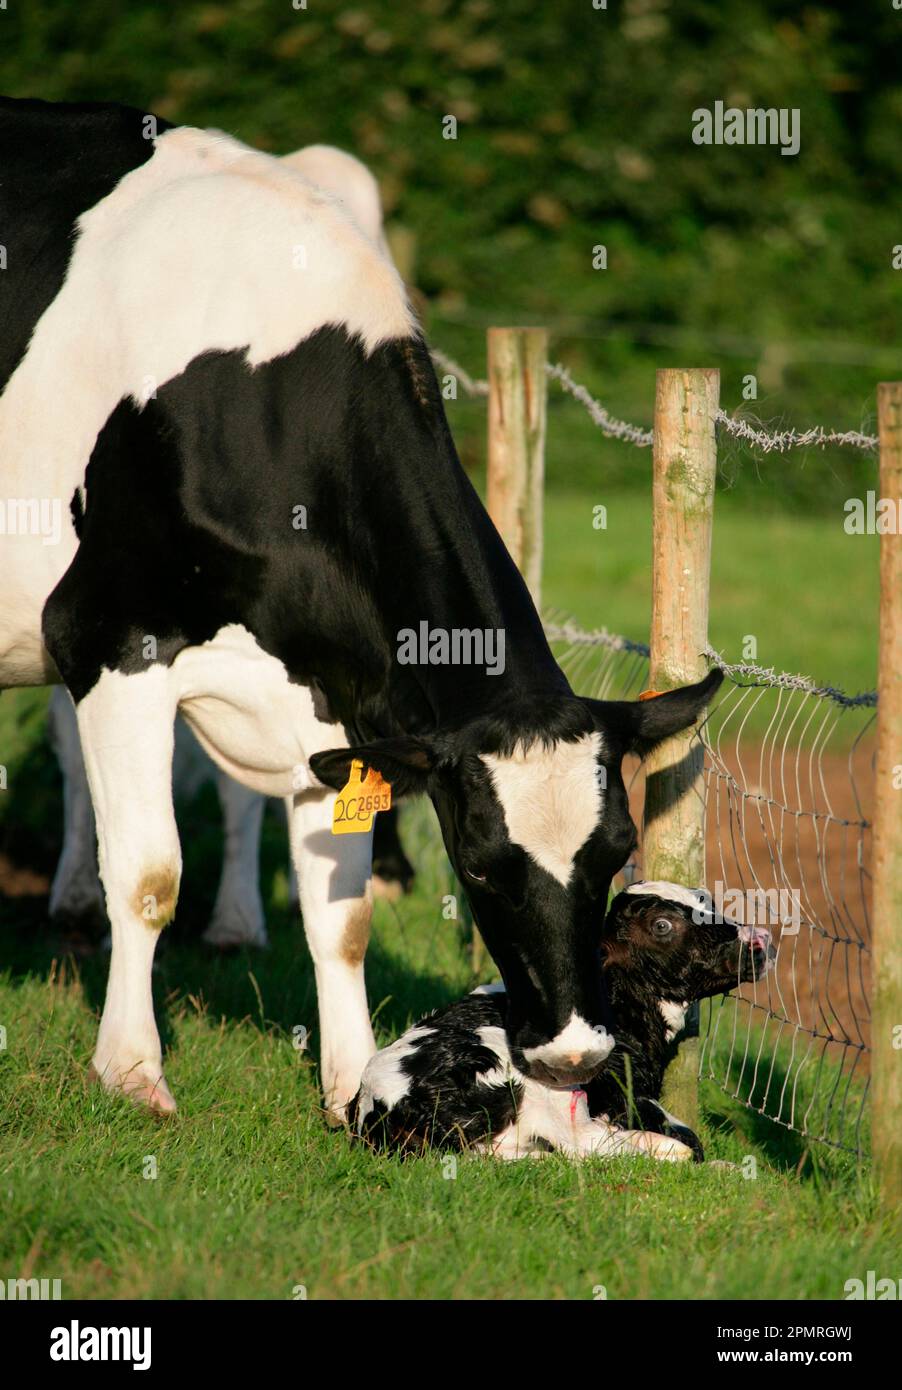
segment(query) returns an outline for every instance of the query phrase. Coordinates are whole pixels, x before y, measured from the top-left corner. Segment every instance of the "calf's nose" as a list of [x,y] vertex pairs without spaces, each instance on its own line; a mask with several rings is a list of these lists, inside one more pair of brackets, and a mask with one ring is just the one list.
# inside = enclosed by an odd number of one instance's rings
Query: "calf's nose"
[[741,941],[755,949],[767,951],[771,942],[771,934],[766,928],[750,925],[744,925],[739,928],[738,934]]

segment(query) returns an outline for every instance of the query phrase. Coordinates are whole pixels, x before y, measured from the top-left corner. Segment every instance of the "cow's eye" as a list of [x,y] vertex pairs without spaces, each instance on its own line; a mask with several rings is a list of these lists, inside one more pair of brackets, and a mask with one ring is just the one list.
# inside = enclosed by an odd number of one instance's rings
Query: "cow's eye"
[[473,882],[480,884],[485,884],[487,880],[487,874],[466,866],[465,871],[465,876]]
[[673,931],[673,923],[668,919],[661,917],[654,920],[652,926],[652,930],[655,936],[660,938],[664,938],[670,935]]

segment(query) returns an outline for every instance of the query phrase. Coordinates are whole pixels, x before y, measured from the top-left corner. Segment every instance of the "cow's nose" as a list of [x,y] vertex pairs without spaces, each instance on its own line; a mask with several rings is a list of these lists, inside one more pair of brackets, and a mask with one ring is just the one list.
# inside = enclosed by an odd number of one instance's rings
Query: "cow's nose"
[[587,1083],[593,1079],[603,1065],[604,1059],[599,1058],[598,1053],[566,1054],[566,1058],[554,1064],[547,1063],[534,1065],[532,1069],[535,1078],[555,1086],[570,1087]]
[[520,1053],[523,1071],[533,1079],[555,1086],[569,1086],[587,1082],[595,1076],[614,1048],[615,1038],[601,1025],[593,1027],[575,1013],[556,1036],[547,1041],[534,1046],[525,1046]]

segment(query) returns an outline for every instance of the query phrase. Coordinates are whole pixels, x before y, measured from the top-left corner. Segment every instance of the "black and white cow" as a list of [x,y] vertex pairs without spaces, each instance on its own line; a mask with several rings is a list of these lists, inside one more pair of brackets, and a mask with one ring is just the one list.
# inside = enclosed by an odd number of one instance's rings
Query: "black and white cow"
[[[223,861],[212,913],[202,939],[216,948],[266,947],[268,936],[259,882],[259,850],[265,798],[234,780],[207,757],[181,719],[176,721],[173,763],[173,787],[176,799],[193,797],[205,781],[214,782],[223,819]],[[50,889],[49,916],[69,942],[86,944],[101,940],[108,932],[104,894],[98,871],[94,817],[74,708],[63,687],[56,687],[50,700],[48,728],[63,780],[63,846]],[[339,200],[360,229],[388,256],[378,184],[366,165],[347,152],[327,145],[311,145],[282,157],[282,161]],[[396,807],[376,817],[373,833],[373,896],[395,900],[409,889],[415,874],[400,841]],[[298,900],[296,876],[289,866],[289,899],[295,906]]]
[[[0,684],[65,683],[76,702],[113,939],[110,977],[93,1065],[104,1082],[164,1111],[172,1110],[152,1005],[151,966],[158,933],[174,912],[182,862],[170,795],[173,724],[178,709],[217,764],[254,790],[291,799],[291,844],[318,990],[322,1079],[328,1108],[341,1115],[375,1049],[362,970],[370,923],[370,834],[331,834],[334,799],[356,757],[392,783],[396,794],[428,791],[481,931],[508,985],[511,1052],[524,1074],[563,1084],[591,1079],[606,1057],[609,1008],[593,960],[594,920],[635,840],[620,770],[621,757],[692,724],[720,682],[720,675],[642,703],[577,699],[553,658],[526,587],[456,457],[427,350],[395,269],[340,205],[289,166],[219,133],[174,126],[125,107],[4,101],[0,105],[0,218],[7,266],[0,274],[0,457],[3,524]],[[449,644],[462,633],[504,639],[505,662],[449,664]],[[406,633],[425,629],[443,639],[413,660]]]
[[555,1149],[573,1157],[644,1153],[671,1161],[704,1156],[696,1134],[659,1105],[665,1070],[674,1056],[689,1004],[763,977],[774,966],[775,954],[767,930],[716,919],[706,894],[673,883],[644,881],[634,883],[614,899],[604,921],[596,970],[605,976],[614,1016],[615,1038],[609,1038],[606,1062],[584,1089],[547,1086],[519,1072],[507,1041],[508,998],[503,986],[486,986],[421,1020],[370,1060],[348,1114],[353,1133],[378,1147],[414,1153],[428,1146],[457,1150],[470,1147],[510,1160]]

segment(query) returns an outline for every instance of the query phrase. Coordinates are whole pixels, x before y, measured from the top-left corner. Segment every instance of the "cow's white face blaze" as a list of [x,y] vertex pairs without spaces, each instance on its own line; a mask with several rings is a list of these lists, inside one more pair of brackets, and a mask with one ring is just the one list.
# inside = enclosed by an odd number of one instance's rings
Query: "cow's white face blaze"
[[601,732],[591,728],[547,744],[540,739],[516,741],[511,749],[465,757],[440,775],[436,805],[450,856],[465,887],[479,927],[507,985],[511,1004],[508,1027],[512,1056],[524,1074],[550,1085],[570,1085],[590,1079],[605,1062],[612,1046],[612,1019],[592,957],[612,878],[636,842],[619,769],[619,755]]
[[593,731],[572,742],[562,742],[549,749],[540,744],[529,746],[520,744],[509,757],[484,753],[481,760],[489,770],[494,791],[498,798],[511,844],[519,846],[541,867],[566,888],[572,875],[575,856],[599,824],[602,811],[601,779],[598,774],[602,742],[600,734]]

